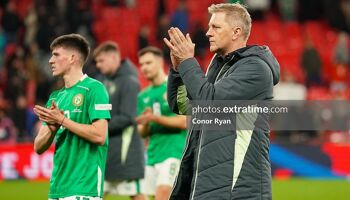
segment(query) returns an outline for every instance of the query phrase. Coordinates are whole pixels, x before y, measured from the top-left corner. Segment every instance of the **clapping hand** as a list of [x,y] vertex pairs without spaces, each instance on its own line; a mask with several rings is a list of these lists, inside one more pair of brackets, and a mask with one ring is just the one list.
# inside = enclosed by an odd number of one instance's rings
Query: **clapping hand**
[[53,100],[51,108],[46,108],[42,106],[36,105],[33,110],[36,115],[38,116],[40,121],[46,122],[50,129],[51,130],[57,130],[60,125],[61,125],[63,120],[64,120],[64,116],[63,111],[60,111],[57,106],[55,102]]
[[143,115],[141,115],[136,118],[136,122],[139,124],[141,124],[145,125],[152,121],[153,121],[154,116],[153,112],[151,108],[146,108],[144,112],[141,114]]
[[170,49],[170,54],[172,63],[174,70],[178,71],[177,70],[178,65],[186,59],[194,57],[194,53],[195,45],[192,41],[189,35],[189,34],[184,35],[178,28],[175,28],[171,27],[168,31],[170,41],[166,38],[163,39],[165,43]]

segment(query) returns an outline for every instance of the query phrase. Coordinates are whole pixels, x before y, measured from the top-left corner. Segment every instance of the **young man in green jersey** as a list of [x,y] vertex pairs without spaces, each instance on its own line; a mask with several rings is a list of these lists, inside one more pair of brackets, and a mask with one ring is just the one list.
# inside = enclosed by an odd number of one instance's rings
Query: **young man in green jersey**
[[49,61],[53,72],[53,76],[58,76],[63,78],[65,86],[59,90],[52,92],[45,108],[36,104],[34,111],[39,118],[43,123],[34,142],[34,149],[39,154],[45,152],[51,145],[54,139],[56,140],[54,159],[54,165],[50,182],[49,200],[101,200],[103,196],[103,188],[105,165],[107,153],[108,141],[108,121],[110,117],[111,104],[110,106],[108,94],[102,83],[83,74],[82,69],[89,54],[90,49],[88,43],[85,38],[77,34],[70,34],[58,37],[51,44],[52,56]]
[[169,107],[166,98],[166,90],[167,82],[163,67],[164,65],[163,54],[160,49],[153,47],[147,47],[139,51],[138,55],[141,71],[145,77],[150,81],[151,85],[141,92],[138,97],[138,112],[139,116],[136,121],[137,121],[140,134],[144,137],[149,137],[149,142],[147,150],[147,161],[146,165],[145,178],[141,185],[143,192],[148,195],[155,195],[155,200],[166,200],[168,199],[178,171],[186,137],[186,117],[177,115],[172,112]]

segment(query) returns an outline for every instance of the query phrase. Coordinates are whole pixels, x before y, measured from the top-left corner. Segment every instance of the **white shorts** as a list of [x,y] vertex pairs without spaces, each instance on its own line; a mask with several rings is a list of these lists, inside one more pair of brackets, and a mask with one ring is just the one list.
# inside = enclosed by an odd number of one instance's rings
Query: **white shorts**
[[150,195],[155,195],[156,187],[161,186],[159,185],[164,185],[172,187],[174,183],[179,170],[180,164],[180,160],[176,158],[169,158],[167,159],[161,163],[156,164],[153,166],[149,166],[147,165],[145,169],[145,178],[141,180],[141,189],[143,193],[143,194]]
[[54,199],[48,199],[51,200],[102,200],[102,198],[98,197],[81,196],[80,196],[71,196],[67,197]]
[[140,183],[140,181],[138,180],[133,180],[131,181],[112,181],[114,182],[106,181],[104,183],[104,192],[107,193],[115,195],[131,196],[135,196],[136,195],[141,194]]

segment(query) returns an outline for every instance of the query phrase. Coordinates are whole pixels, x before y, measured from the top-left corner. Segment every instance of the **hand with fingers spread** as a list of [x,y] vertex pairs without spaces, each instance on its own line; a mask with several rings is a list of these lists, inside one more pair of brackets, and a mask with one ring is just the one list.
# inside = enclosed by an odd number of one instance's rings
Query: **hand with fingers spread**
[[194,57],[194,53],[195,45],[192,41],[188,33],[187,32],[186,36],[177,28],[175,28],[171,27],[168,31],[170,41],[166,38],[163,39],[165,43],[170,49],[170,54],[173,67],[176,70],[179,64],[185,60],[189,58],[190,58]]

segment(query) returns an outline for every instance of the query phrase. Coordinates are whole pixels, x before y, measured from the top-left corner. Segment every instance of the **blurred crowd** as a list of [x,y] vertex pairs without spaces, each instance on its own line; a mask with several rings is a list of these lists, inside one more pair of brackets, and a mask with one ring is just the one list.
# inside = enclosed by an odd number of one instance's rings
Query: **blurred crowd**
[[[62,82],[53,78],[48,63],[50,55],[49,45],[53,38],[63,34],[75,32],[84,35],[89,41],[93,47],[107,39],[114,40],[120,44],[123,57],[128,57],[136,64],[136,52],[143,47],[151,45],[159,46],[165,51],[165,55],[169,55],[169,50],[163,45],[162,38],[166,37],[168,28],[172,26],[177,26],[184,32],[190,32],[193,40],[196,45],[196,56],[204,67],[209,61],[208,42],[206,38],[207,4],[222,2],[222,0],[142,0],[2,0],[0,4],[0,143],[31,142],[34,138],[38,122],[33,113],[32,109],[35,104],[45,104],[49,93],[53,90],[62,86]],[[253,19],[252,43],[256,42],[269,45],[280,61],[282,72],[282,82],[276,87],[275,94],[276,99],[293,99],[297,100],[316,99],[350,99],[349,37],[350,29],[350,0],[242,0],[241,2],[247,5]],[[288,133],[283,139],[302,141],[306,138],[321,135],[316,132],[302,134]],[[84,69],[89,76],[95,77],[98,73],[91,60]],[[349,132],[342,134],[336,133],[336,141],[349,140]],[[294,54],[290,54],[290,49],[284,49],[287,39],[293,48],[301,47]],[[295,37],[300,39],[289,38],[284,35],[293,36],[295,30]],[[288,34],[283,32],[287,26]],[[142,80],[143,86],[148,84]],[[292,55],[291,59],[285,55]],[[280,138],[275,134],[273,138]]]

